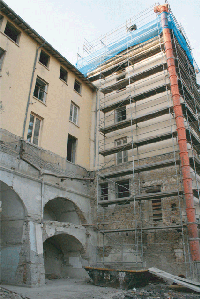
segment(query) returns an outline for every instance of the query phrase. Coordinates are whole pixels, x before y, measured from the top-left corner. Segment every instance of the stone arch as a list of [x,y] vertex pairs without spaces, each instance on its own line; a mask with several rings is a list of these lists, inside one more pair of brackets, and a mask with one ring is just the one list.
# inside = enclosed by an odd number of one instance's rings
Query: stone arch
[[0,197],[1,205],[1,219],[0,223],[1,227],[1,262],[2,260],[1,269],[1,279],[2,283],[6,283],[13,284],[17,283],[17,269],[19,264],[20,258],[20,254],[22,246],[25,218],[27,215],[27,211],[24,204],[22,200],[16,192],[9,186],[5,182],[0,181],[1,199]]
[[61,197],[57,197],[51,200],[50,200],[45,204],[44,209],[44,221],[46,220],[62,222],[69,222],[75,224],[86,224],[87,222],[85,217],[83,213],[79,207],[72,201],[67,198]]
[[71,235],[63,233],[59,233],[45,240],[43,244],[44,257],[45,273],[46,278],[48,279],[65,278],[69,277],[74,278],[80,278],[87,277],[87,274],[83,267],[88,263],[85,259],[85,248],[81,242],[78,239]]

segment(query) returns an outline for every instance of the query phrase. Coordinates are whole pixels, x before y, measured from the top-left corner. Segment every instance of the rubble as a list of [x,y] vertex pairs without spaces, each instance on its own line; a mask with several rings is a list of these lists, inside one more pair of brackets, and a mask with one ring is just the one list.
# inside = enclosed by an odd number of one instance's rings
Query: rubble
[[113,296],[112,299],[195,299],[199,299],[199,295],[195,293],[189,292],[189,290],[186,291],[188,292],[182,292],[176,291],[171,289],[171,287],[165,284],[149,284],[149,285],[143,288],[133,289],[134,290],[123,291]]
[[2,287],[0,287],[0,298],[5,299],[30,299],[27,297],[21,296],[21,295],[6,289]]

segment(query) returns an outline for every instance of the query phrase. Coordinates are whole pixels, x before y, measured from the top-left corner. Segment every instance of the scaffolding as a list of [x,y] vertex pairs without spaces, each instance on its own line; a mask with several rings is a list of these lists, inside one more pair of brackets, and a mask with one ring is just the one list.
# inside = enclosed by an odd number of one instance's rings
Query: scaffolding
[[[199,275],[197,267],[191,260],[187,234],[187,221],[176,127],[167,64],[159,15],[155,15],[152,6],[115,30],[89,45],[90,56],[85,60],[80,61],[79,66],[86,72],[88,77],[98,88],[97,176],[96,181],[97,189],[97,224],[99,237],[97,251],[97,265],[102,267],[122,269],[143,269],[157,262],[159,267],[163,270],[167,269],[161,259],[168,260],[174,273],[178,270],[187,277],[195,277]],[[182,29],[170,10],[169,18],[171,22],[171,34],[181,97],[181,103],[184,115],[193,184],[194,197],[196,201],[197,214],[200,215],[199,205],[200,165],[200,129],[199,125],[200,99],[189,43]]]

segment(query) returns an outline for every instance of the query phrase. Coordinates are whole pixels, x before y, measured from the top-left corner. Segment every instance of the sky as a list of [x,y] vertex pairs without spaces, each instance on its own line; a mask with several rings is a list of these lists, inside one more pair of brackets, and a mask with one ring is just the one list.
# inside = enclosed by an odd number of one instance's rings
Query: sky
[[[125,23],[126,20],[155,4],[153,0],[76,0],[5,0],[6,4],[12,9],[40,35],[74,65],[77,60],[77,52],[82,55],[83,49],[84,38],[89,42]],[[200,68],[200,0],[173,0],[168,1],[175,16],[178,21],[183,27],[190,42],[194,59]],[[164,0],[159,3],[164,5]]]

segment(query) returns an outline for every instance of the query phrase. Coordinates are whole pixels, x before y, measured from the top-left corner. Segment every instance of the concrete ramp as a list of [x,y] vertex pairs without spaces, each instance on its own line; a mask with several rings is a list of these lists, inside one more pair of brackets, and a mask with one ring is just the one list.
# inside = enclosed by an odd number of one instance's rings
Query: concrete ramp
[[200,283],[184,278],[178,277],[166,272],[156,268],[153,267],[148,269],[148,271],[152,274],[156,275],[157,277],[162,278],[166,280],[167,280],[172,283],[174,282],[185,287],[194,291],[200,293]]

